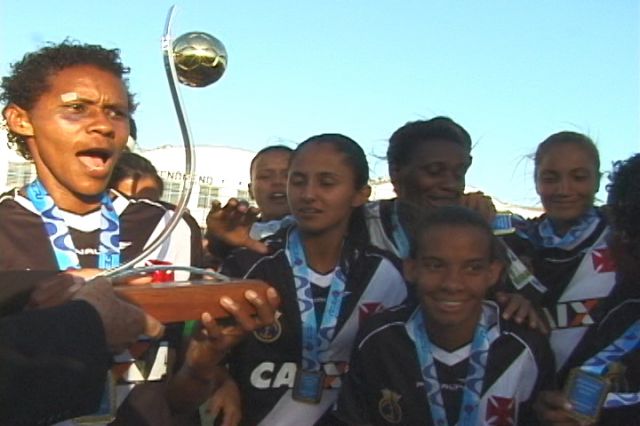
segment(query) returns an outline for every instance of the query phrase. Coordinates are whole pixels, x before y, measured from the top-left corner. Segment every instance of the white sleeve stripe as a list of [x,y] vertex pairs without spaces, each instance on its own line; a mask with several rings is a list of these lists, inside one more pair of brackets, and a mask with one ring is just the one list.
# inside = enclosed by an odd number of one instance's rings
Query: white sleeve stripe
[[365,336],[361,341],[358,346],[358,349],[361,350],[369,338],[382,331],[390,327],[396,326],[400,326],[404,327],[405,323],[401,321],[397,321],[395,322],[387,323],[375,329]]
[[278,250],[272,254],[267,256],[264,256],[257,260],[248,270],[245,274],[244,273],[243,279],[247,279],[247,278],[256,267],[263,262],[274,258],[278,255],[284,250],[280,249]]

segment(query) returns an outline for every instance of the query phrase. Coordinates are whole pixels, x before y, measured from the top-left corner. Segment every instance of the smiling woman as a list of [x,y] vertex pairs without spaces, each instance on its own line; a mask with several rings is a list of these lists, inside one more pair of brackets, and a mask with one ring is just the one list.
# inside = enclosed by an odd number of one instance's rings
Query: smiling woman
[[595,195],[598,190],[601,175],[599,154],[594,142],[587,136],[579,133],[564,131],[550,136],[538,145],[535,156],[535,178],[536,188],[545,209],[545,214],[539,218],[519,225],[518,235],[527,240],[531,246],[517,254],[530,259],[529,265],[543,287],[539,294],[533,294],[534,290],[530,285],[520,289],[532,299],[540,301],[551,330],[550,339],[556,360],[556,367],[562,381],[589,340],[590,330],[596,326],[606,313],[607,306],[616,293],[616,267],[611,258],[608,244],[610,229],[606,215],[593,205]]
[[502,318],[500,309],[495,303],[485,300],[488,292],[497,282],[503,265],[501,245],[484,219],[477,213],[459,206],[445,206],[422,214],[416,228],[409,256],[404,262],[405,279],[416,289],[418,305],[407,305],[381,313],[363,326],[359,334],[337,406],[338,417],[350,424],[385,425],[397,424],[416,425],[432,425],[529,424],[532,403],[540,389],[548,388],[552,382],[552,357],[546,339],[541,335]]

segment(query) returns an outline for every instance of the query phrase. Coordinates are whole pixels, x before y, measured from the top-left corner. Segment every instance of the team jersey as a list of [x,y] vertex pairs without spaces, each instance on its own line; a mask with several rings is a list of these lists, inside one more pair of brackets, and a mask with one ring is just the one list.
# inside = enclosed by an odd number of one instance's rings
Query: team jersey
[[404,249],[398,241],[395,241],[393,233],[394,225],[391,218],[394,207],[395,199],[390,200],[384,200],[372,201],[365,204],[364,213],[365,220],[371,244],[375,246],[388,251],[400,258],[404,258],[403,253]]
[[[413,338],[413,332],[407,322],[416,310],[415,305],[399,307],[372,317],[365,325],[359,334],[348,373],[345,377],[336,412],[337,417],[350,424],[393,425],[434,425],[425,391],[425,386]],[[492,302],[485,302],[482,313],[488,325],[489,348],[481,395],[478,404],[478,424],[500,426],[528,424],[535,421],[531,406],[539,390],[551,388],[553,376],[553,359],[547,340],[539,333],[500,319],[498,306]],[[468,368],[471,343],[451,352],[432,344],[434,363],[449,425],[457,424],[463,397],[464,384]]]
[[[59,270],[58,266],[40,215],[31,202],[16,190],[0,196],[0,270]],[[125,263],[135,257],[162,232],[172,216],[173,212],[162,204],[143,199],[129,199],[112,190],[114,208],[120,219],[120,241],[121,263]],[[86,268],[96,268],[98,264],[98,245],[100,230],[100,208],[83,216],[61,210],[62,217],[69,229],[81,267]],[[177,265],[192,265],[192,257],[197,258],[201,253],[201,248],[192,243],[190,227],[182,220],[173,232],[161,246],[149,255],[148,259],[165,260]],[[188,273],[178,273],[176,278],[188,278]],[[144,265],[145,259],[139,265]]]
[[[520,226],[517,236],[510,237],[507,241],[510,245],[514,240],[521,246],[516,250],[519,257],[527,259],[533,273],[544,287],[544,293],[531,286],[513,290],[521,292],[529,299],[537,302],[542,308],[551,329],[550,340],[556,359],[556,367],[560,372],[573,366],[566,362],[580,345],[590,329],[600,321],[607,311],[607,307],[613,304],[610,299],[614,297],[616,284],[616,269],[607,242],[610,233],[610,229],[604,216],[598,213],[598,221],[570,248],[546,247],[538,241],[539,227],[544,217]],[[523,240],[529,244],[523,246]]]
[[[16,189],[0,196],[0,270],[16,270],[55,271],[59,269],[49,238],[45,231],[40,214],[30,201]],[[181,342],[181,325],[168,326],[164,341],[138,341],[123,353],[115,356],[112,372],[116,381],[116,402],[119,406],[136,384],[164,380],[167,374],[170,355]],[[159,235],[174,214],[167,206],[144,199],[129,199],[112,190],[114,209],[119,217],[121,263],[131,260]],[[83,215],[60,211],[69,230],[80,265],[84,268],[96,268],[98,264],[100,225],[100,209]],[[202,248],[199,239],[193,238],[189,227],[183,219],[163,244],[148,256],[147,260],[161,260],[175,265],[190,266],[193,260],[202,258]],[[183,272],[175,272],[175,279],[187,279],[190,274]],[[145,265],[146,260],[142,260],[137,266]]]
[[[320,359],[321,367],[326,375],[321,400],[317,405],[299,402],[291,398],[294,379],[302,358],[302,323],[292,269],[286,254],[289,234],[293,228],[285,228],[266,240],[271,250],[270,255],[261,255],[246,249],[240,249],[226,259],[222,269],[222,273],[235,277],[263,279],[278,291],[282,302],[274,325],[256,332],[233,350],[230,358],[229,371],[240,387],[243,403],[243,425],[313,425],[323,421],[336,425],[335,419],[321,419],[336,400],[343,373],[347,367],[354,339],[361,321],[371,314],[401,303],[407,296],[407,289],[397,264],[376,248],[354,244],[349,240],[345,241],[340,265],[346,276],[346,286],[343,292],[343,300],[337,319],[336,332],[326,352],[322,352]],[[317,312],[323,312],[327,297],[329,276],[311,273],[310,277],[314,304]]]

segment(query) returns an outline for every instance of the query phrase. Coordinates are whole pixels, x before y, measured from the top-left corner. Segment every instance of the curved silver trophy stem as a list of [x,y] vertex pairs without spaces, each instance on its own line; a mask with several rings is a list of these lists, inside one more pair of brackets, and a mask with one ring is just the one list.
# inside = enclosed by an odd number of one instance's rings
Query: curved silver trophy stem
[[177,226],[182,217],[191,194],[194,181],[195,153],[192,148],[190,131],[179,92],[177,88],[178,79],[175,67],[171,29],[176,7],[172,5],[168,13],[162,43],[165,69],[173,101],[180,127],[185,150],[185,172],[182,184],[180,197],[176,205],[175,211],[169,223],[156,239],[135,258],[115,268],[98,274],[104,276],[113,276],[127,269],[132,268],[160,246]]

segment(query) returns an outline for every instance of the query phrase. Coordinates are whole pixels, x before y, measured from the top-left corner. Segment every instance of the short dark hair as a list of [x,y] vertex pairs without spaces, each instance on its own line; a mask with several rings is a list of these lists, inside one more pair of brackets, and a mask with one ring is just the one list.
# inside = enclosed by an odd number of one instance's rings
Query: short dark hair
[[599,152],[593,140],[587,136],[581,133],[570,131],[563,131],[552,134],[542,142],[538,146],[534,155],[534,179],[537,179],[539,167],[544,157],[552,147],[562,144],[573,144],[584,148],[592,157],[598,177],[600,177],[600,161]]
[[274,152],[276,151],[280,151],[288,153],[292,153],[293,149],[285,145],[277,145],[271,145],[263,148],[257,152],[251,161],[250,166],[250,173],[252,175],[255,163],[260,156],[266,153]]
[[407,123],[398,129],[391,135],[387,152],[387,160],[390,167],[402,167],[408,164],[414,153],[416,146],[420,143],[435,140],[446,140],[460,145],[467,153],[471,153],[472,142],[469,133],[460,125],[448,117],[438,116],[428,120],[420,120]]
[[612,217],[615,232],[623,237],[628,249],[632,250],[635,258],[640,259],[640,219],[640,154],[636,154],[623,161],[616,161],[613,166],[613,170],[609,177],[610,182],[607,186],[608,193],[608,207]]
[[440,208],[428,211],[424,211],[414,227],[413,238],[410,238],[410,258],[416,259],[420,248],[421,238],[424,234],[433,229],[437,229],[446,226],[471,227],[476,228],[486,235],[489,245],[490,251],[489,256],[491,261],[498,260],[504,262],[505,258],[504,249],[493,232],[490,226],[484,218],[477,212],[468,208],[460,206],[445,206]]
[[[27,111],[34,107],[39,98],[50,88],[50,78],[57,73],[70,67],[82,65],[91,65],[110,73],[122,80],[127,92],[129,104],[129,112],[133,113],[136,105],[128,88],[128,81],[126,77],[130,69],[122,64],[120,58],[120,51],[116,49],[106,49],[99,45],[83,44],[67,39],[58,44],[51,43],[36,51],[28,53],[19,61],[11,64],[11,75],[2,78],[0,99],[5,105],[5,109],[9,104],[14,104]],[[14,132],[8,131],[8,144],[13,147],[26,159],[31,159],[31,155],[23,137]]]
[[130,178],[135,181],[145,177],[149,177],[155,180],[162,194],[164,188],[164,184],[155,167],[147,158],[135,153],[124,151],[121,155],[116,164],[112,173],[108,186],[111,188],[117,187],[118,183],[126,179]]

